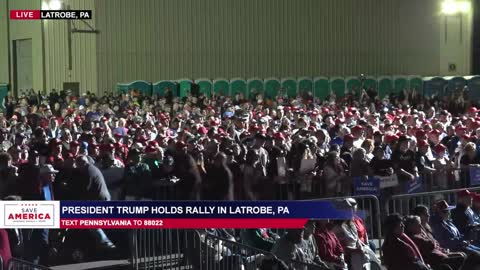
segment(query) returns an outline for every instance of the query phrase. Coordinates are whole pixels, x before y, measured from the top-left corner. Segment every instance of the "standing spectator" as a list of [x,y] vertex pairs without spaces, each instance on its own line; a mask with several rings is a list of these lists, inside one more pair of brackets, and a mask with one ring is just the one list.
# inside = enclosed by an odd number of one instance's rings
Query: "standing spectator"
[[219,152],[214,158],[214,163],[211,167],[207,168],[207,176],[205,184],[205,189],[204,193],[203,198],[209,200],[229,200],[229,201],[234,199],[234,189],[233,176],[231,172],[226,163],[227,159],[225,154]]
[[477,156],[475,144],[470,142],[466,144],[463,151],[465,153],[461,156],[460,160],[461,176],[461,182],[465,187],[469,187],[471,186],[470,181],[470,172],[469,170],[471,166],[478,166],[480,163],[480,158]]
[[[28,231],[27,237],[26,248],[25,246],[27,260],[31,261],[35,264],[48,265],[49,237],[49,229],[33,229]],[[28,200],[34,200],[49,201],[54,200],[53,193],[52,184],[58,171],[54,169],[51,164],[41,165],[35,188],[35,193],[30,194],[31,197],[22,198]]]

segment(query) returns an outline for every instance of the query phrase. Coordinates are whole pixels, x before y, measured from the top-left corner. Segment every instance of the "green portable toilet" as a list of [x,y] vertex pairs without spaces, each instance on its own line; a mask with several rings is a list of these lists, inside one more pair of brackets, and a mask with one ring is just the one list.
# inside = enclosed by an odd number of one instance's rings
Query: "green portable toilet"
[[334,77],[330,78],[330,87],[331,91],[335,94],[337,98],[341,98],[345,96],[346,87],[346,83],[344,78],[342,77]]
[[281,86],[280,81],[276,78],[269,78],[265,79],[265,98],[270,99],[275,99]]
[[394,88],[395,93],[397,94],[401,93],[404,89],[408,89],[409,87],[409,82],[407,78],[407,76],[399,75],[395,75],[397,76],[393,76]]
[[264,83],[262,79],[257,77],[255,77],[247,80],[247,90],[248,98],[253,98],[252,94],[253,95],[254,95],[265,92],[264,91]]
[[2,112],[6,109],[5,104],[5,98],[8,94],[8,88],[9,90],[8,84],[4,83],[0,83],[0,111],[2,111]]
[[297,78],[298,90],[301,94],[302,91],[312,92],[310,93],[314,94],[313,80],[309,77],[304,76],[302,77]]
[[202,79],[196,79],[195,82],[198,86],[200,95],[201,94],[205,94],[208,97],[210,97],[212,92],[213,86],[212,82],[210,79],[204,78],[200,78]]
[[413,90],[415,89],[416,92],[422,95],[424,94],[423,87],[424,82],[422,77],[417,75],[409,75],[408,78],[410,89]]
[[298,94],[297,86],[297,82],[295,78],[291,77],[287,77],[289,78],[282,78],[281,81],[281,85],[283,89],[285,89],[289,98],[296,98]]
[[169,89],[172,91],[173,95],[176,96],[177,90],[177,85],[174,81],[168,80],[164,80],[160,81],[153,83],[153,94],[154,94],[161,97],[165,96],[166,90]]
[[327,77],[315,77],[314,80],[314,96],[323,100],[326,99],[330,92],[330,88],[329,81]]
[[390,76],[381,76],[377,78],[378,84],[378,89],[379,97],[382,99],[389,95],[393,92],[393,78]]
[[346,87],[347,93],[351,93],[355,95],[359,95],[360,92],[362,87],[360,79],[358,77],[350,76],[352,77],[348,77],[344,80],[346,80]]
[[245,79],[241,78],[234,78],[230,80],[230,92],[232,96],[234,96],[238,93],[240,93],[244,96],[242,97],[247,97],[247,83]]
[[178,96],[181,98],[187,97],[191,92],[191,86],[193,81],[190,79],[185,78],[183,79],[176,80],[179,86],[178,92]]
[[213,81],[213,92],[217,95],[225,96],[229,95],[230,83],[227,79],[222,78],[218,78]]

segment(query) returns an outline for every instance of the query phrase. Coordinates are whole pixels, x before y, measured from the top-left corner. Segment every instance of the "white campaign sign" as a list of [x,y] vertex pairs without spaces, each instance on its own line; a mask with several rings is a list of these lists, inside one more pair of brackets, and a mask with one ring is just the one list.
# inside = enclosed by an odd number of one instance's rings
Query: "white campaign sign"
[[0,206],[3,210],[3,215],[0,215],[0,223],[2,228],[60,228],[60,201],[1,201]]
[[394,174],[390,176],[373,176],[380,179],[380,189],[381,189],[398,186],[399,185],[398,178],[396,174]]

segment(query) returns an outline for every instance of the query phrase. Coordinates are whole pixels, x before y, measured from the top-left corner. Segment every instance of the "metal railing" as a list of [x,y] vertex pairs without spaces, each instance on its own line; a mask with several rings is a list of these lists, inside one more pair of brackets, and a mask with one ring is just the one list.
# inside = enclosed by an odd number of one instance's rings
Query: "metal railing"
[[11,258],[8,262],[6,269],[9,270],[51,270],[51,268],[44,266],[36,264],[23,260],[15,258]]
[[[420,204],[424,205],[430,208],[434,205],[433,204],[440,200],[445,200],[452,204],[456,204],[457,200],[457,193],[462,190],[465,190],[465,187],[460,189],[456,189],[436,191],[418,193],[410,194],[405,194],[395,195],[391,197],[388,201],[388,205],[386,210],[388,214],[393,213],[398,213],[402,215],[408,215],[414,207]],[[467,190],[474,191],[480,191],[480,187],[472,187]]]
[[131,265],[133,269],[149,269],[153,270],[158,269],[184,269],[185,266],[198,264],[199,256],[196,252],[200,252],[200,239],[196,231],[192,230],[168,229],[144,229],[140,230],[133,230],[131,237]]

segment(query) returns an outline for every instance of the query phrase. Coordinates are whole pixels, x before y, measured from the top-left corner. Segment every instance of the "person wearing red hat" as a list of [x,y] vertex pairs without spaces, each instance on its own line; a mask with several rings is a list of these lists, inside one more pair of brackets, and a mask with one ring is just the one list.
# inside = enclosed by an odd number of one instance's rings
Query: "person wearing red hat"
[[451,215],[453,223],[464,236],[466,239],[473,240],[480,240],[475,238],[475,231],[480,227],[480,223],[476,223],[474,219],[474,214],[472,208],[472,194],[468,189],[464,189],[457,193],[457,203],[456,208],[452,210]]
[[433,235],[438,241],[442,247],[451,251],[456,252],[466,252],[467,254],[480,251],[480,247],[470,244],[463,236],[455,225],[450,218],[450,211],[456,207],[450,205],[444,200],[435,203],[435,214],[431,217],[430,224],[432,229]]
[[62,142],[58,139],[51,139],[49,143],[50,153],[48,156],[46,163],[53,165],[56,169],[63,168],[64,160],[63,154],[62,151],[63,147]]
[[435,159],[433,160],[433,164],[436,171],[434,175],[433,188],[441,190],[448,189],[450,182],[453,182],[454,178],[453,169],[455,164],[451,160],[450,161],[446,152],[448,148],[442,144],[437,144],[439,145],[434,146],[433,151]]
[[69,154],[70,152],[73,156],[73,158],[75,158],[79,155],[80,149],[80,143],[77,141],[75,140],[71,142],[70,145]]
[[365,133],[365,129],[363,126],[359,125],[356,125],[358,126],[354,126],[351,130],[352,134],[353,135],[355,139],[354,138],[353,146],[356,148],[361,148],[363,142],[365,138],[364,137]]

